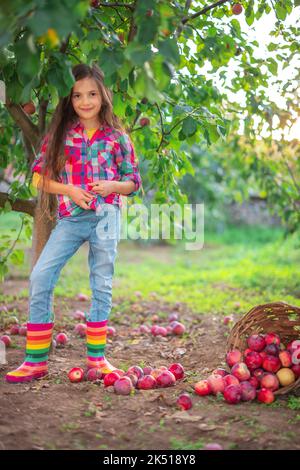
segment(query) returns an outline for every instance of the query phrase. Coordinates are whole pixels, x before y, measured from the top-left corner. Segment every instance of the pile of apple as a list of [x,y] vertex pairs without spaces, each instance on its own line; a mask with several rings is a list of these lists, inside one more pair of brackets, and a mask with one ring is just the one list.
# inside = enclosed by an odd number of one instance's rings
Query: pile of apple
[[182,323],[178,321],[178,317],[177,313],[171,313],[168,318],[169,323],[165,326],[159,325],[156,323],[161,320],[157,315],[153,315],[152,320],[153,324],[150,326],[146,324],[142,324],[135,332],[150,334],[154,336],[163,336],[176,335],[181,336],[185,332],[186,328]]
[[170,367],[162,366],[158,368],[153,368],[149,366],[142,368],[136,365],[129,368],[126,372],[118,369],[108,374],[102,374],[100,370],[96,368],[89,369],[85,372],[82,368],[76,367],[70,370],[68,374],[69,380],[76,383],[84,380],[92,382],[103,379],[103,383],[105,387],[114,387],[115,393],[122,395],[130,395],[134,389],[147,390],[157,388],[163,388],[175,385],[177,380],[183,379],[184,375],[184,369],[182,365],[178,363],[174,363],[169,366]]
[[242,401],[251,401],[256,398],[258,401],[269,404],[275,400],[274,392],[280,388],[287,386],[295,382],[300,375],[300,341],[296,340],[292,341],[285,347],[276,333],[251,335],[247,340],[248,347],[243,353],[237,349],[232,350],[226,354],[226,362],[230,369],[230,372],[222,368],[215,369],[207,380],[201,380],[195,384],[194,389],[196,394],[203,396],[211,394],[216,395],[221,392],[226,402],[232,404],[236,404]]

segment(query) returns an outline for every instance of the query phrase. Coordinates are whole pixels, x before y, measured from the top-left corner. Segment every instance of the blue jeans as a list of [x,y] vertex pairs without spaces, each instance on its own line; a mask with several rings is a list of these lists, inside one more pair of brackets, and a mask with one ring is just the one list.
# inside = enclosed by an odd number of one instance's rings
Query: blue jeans
[[77,251],[84,242],[89,241],[89,252],[88,259],[90,271],[90,285],[92,293],[91,306],[88,321],[99,321],[106,320],[110,314],[112,303],[112,280],[114,272],[114,264],[117,251],[117,246],[120,239],[120,219],[121,211],[118,205],[103,203],[99,215],[93,210],[86,210],[77,216],[66,217],[59,219],[40,255],[30,275],[29,304],[29,323],[48,323],[54,321],[54,316],[52,304],[53,298],[53,292],[61,271],[65,264]]

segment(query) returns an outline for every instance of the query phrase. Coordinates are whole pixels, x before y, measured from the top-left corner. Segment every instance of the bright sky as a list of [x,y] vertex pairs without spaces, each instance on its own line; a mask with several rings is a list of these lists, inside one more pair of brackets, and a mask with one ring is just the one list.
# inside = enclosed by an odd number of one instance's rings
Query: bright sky
[[[276,17],[272,10],[270,13],[262,16],[260,20],[256,21],[250,26],[246,23],[245,18],[243,13],[235,17],[240,22],[242,31],[248,36],[250,40],[256,40],[261,45],[255,52],[255,57],[266,58],[272,54],[276,55],[276,50],[272,53],[267,50],[267,46],[270,42],[277,43],[283,40],[269,35],[274,28]],[[283,84],[294,79],[300,68],[300,55],[297,60],[295,58],[289,66],[282,70],[282,64],[278,63],[278,76],[273,78],[277,81],[279,76]],[[273,85],[271,80],[269,90],[264,89],[266,94],[284,111],[286,105],[285,100],[281,95],[277,85]],[[290,130],[286,129],[284,133],[286,139],[290,140],[294,138],[300,138],[300,115],[297,121]],[[298,7],[284,20],[287,25],[299,26],[300,14],[300,7]],[[243,104],[245,101],[245,93],[242,89],[240,92],[234,95],[228,92],[229,99],[233,101],[239,100]],[[222,86],[215,74],[212,77],[219,89]],[[208,73],[210,66],[199,69],[200,73]],[[275,132],[273,133],[274,139],[281,138],[281,131]],[[228,73],[228,84],[234,74]],[[300,88],[298,92],[300,103]],[[263,138],[268,133],[262,133]]]

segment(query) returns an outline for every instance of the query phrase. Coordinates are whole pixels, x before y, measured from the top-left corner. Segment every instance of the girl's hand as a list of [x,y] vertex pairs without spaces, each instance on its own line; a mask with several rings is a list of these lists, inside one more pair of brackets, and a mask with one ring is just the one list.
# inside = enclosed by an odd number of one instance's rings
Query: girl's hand
[[100,196],[105,197],[114,192],[115,192],[115,183],[114,181],[106,180],[98,180],[98,181],[91,183],[88,184],[92,191],[96,193],[102,195]]
[[88,206],[88,202],[90,202],[94,197],[93,195],[81,188],[77,187],[73,185],[70,185],[69,188],[68,192],[68,196],[78,205],[84,209],[92,209]]

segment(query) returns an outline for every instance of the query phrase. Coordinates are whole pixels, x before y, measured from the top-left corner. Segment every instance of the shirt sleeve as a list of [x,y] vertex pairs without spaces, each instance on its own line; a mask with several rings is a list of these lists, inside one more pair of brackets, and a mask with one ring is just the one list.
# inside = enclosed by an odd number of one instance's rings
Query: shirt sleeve
[[135,190],[126,196],[135,196],[138,192],[142,184],[138,163],[135,153],[133,145],[128,135],[124,133],[119,138],[116,143],[115,148],[115,157],[121,179],[121,181],[133,181],[135,184]]
[[35,159],[31,167],[31,172],[41,174],[42,172],[43,165],[44,159],[46,152],[49,138],[47,134],[42,141],[40,148],[40,150]]

